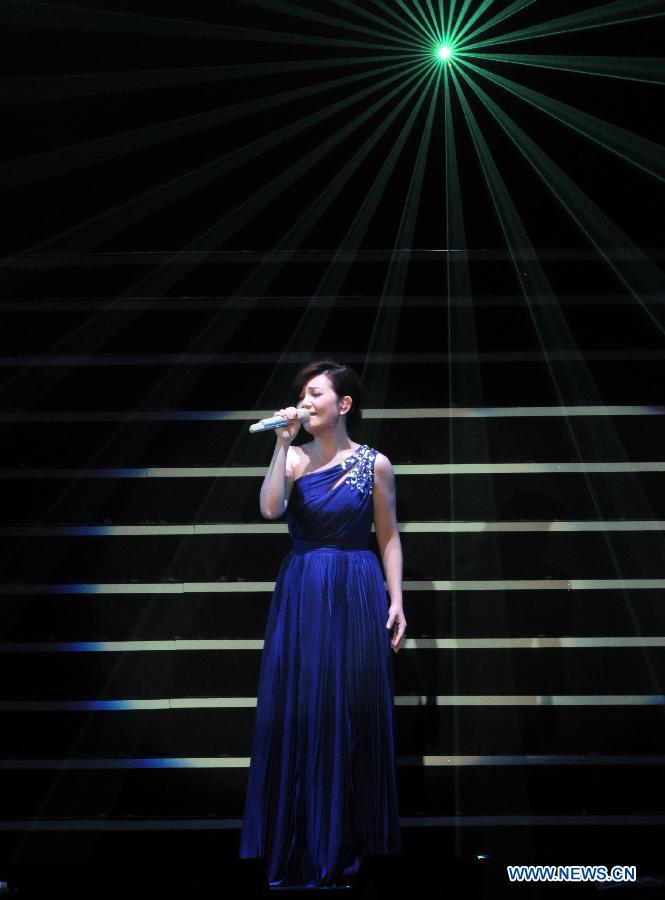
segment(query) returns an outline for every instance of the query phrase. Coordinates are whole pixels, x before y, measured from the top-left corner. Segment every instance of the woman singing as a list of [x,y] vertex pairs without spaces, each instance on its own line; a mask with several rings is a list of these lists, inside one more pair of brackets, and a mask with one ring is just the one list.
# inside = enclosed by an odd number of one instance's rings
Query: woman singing
[[[394,759],[392,650],[398,653],[407,627],[402,604],[402,552],[395,511],[394,473],[388,458],[368,446],[351,441],[346,426],[360,415],[360,384],[354,370],[329,360],[308,365],[296,376],[294,396],[310,416],[303,426],[313,440],[299,447],[291,445],[301,426],[294,407],[276,411],[294,422],[276,431],[276,447],[260,491],[261,515],[272,520],[286,513],[293,545],[278,574],[266,628],[240,852],[240,857],[265,857],[270,886],[329,886],[347,883],[368,854],[393,854],[401,851]],[[373,521],[390,597],[389,609],[381,569],[374,553],[367,549]]]

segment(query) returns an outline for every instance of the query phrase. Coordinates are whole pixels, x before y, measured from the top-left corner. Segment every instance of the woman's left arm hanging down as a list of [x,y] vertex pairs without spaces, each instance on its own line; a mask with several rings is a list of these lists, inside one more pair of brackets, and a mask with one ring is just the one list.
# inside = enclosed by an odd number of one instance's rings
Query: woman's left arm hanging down
[[376,457],[374,471],[373,508],[375,529],[390,599],[386,628],[392,629],[391,647],[396,654],[399,650],[406,630],[406,620],[404,616],[402,592],[402,551],[396,515],[394,472],[389,460],[380,452]]

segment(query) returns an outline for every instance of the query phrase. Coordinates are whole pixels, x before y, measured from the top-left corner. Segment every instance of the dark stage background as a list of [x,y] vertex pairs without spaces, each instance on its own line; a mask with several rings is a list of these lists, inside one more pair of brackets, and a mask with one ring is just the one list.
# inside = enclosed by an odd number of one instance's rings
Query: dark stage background
[[[263,632],[275,574],[289,543],[285,524],[261,521],[257,495],[273,438],[247,435],[248,423],[288,402],[292,375],[308,360],[329,356],[354,365],[364,378],[366,415],[353,437],[385,452],[396,467],[409,639],[394,661],[399,792],[408,876],[442,895],[453,868],[472,861],[637,864],[641,874],[663,875],[665,650],[664,206],[664,2],[461,2],[370,0],[48,3],[0,0],[2,259],[0,263],[0,550],[2,554],[0,640],[0,878],[50,865],[230,870],[238,848]],[[449,63],[435,55],[444,42],[453,49]]]

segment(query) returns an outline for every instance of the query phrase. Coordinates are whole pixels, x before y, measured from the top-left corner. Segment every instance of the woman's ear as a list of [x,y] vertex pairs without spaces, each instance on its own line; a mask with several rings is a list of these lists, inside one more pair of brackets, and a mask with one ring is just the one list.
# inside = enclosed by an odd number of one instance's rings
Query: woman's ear
[[352,406],[353,400],[349,395],[346,395],[340,399],[340,414],[347,414],[350,410]]

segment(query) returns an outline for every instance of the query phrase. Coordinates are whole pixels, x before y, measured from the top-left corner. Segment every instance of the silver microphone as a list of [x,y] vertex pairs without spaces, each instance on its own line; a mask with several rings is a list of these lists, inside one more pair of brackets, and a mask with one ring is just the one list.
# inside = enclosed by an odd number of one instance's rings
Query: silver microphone
[[[293,421],[281,415],[260,420],[249,427],[249,433],[257,433],[291,425]],[[309,410],[300,407],[297,411],[297,416],[300,422],[307,422],[310,416]]]

